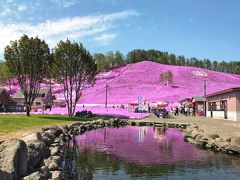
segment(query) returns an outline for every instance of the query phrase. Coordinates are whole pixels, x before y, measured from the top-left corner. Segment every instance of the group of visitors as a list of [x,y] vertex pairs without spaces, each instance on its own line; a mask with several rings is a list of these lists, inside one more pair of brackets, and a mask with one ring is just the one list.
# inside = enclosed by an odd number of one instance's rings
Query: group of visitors
[[180,108],[176,107],[177,108],[171,108],[171,114],[175,114],[173,115],[178,116],[180,114],[187,116],[193,116],[194,114],[194,109],[191,107],[187,107],[181,106]]

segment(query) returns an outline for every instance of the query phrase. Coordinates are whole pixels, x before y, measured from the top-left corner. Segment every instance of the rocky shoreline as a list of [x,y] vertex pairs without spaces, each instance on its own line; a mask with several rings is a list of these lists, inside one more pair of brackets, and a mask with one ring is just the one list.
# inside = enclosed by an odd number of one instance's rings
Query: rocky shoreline
[[217,133],[208,129],[201,128],[199,125],[193,124],[189,126],[184,130],[183,129],[184,140],[195,145],[199,148],[206,149],[216,152],[221,152],[229,154],[233,154],[239,156],[240,156],[240,137],[232,135],[233,136],[227,136],[223,133]]
[[128,124],[128,121],[124,119],[114,118],[106,121],[101,119],[96,121],[84,122],[77,122],[70,125],[62,125],[47,127],[42,127],[42,132],[32,133],[21,138],[22,139],[17,139],[5,141],[0,141],[0,179],[3,180],[18,180],[16,179],[30,180],[34,179],[35,180],[39,179],[43,180],[48,179],[55,179],[53,180],[61,179],[61,174],[62,166],[61,166],[63,159],[65,143],[67,141],[78,135],[82,134],[87,131],[108,126],[109,127],[123,126]]

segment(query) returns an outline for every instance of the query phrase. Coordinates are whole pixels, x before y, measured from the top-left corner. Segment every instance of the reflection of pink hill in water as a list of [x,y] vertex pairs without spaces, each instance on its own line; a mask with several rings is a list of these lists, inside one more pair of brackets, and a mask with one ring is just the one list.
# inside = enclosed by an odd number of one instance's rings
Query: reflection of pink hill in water
[[[77,144],[79,145],[80,149],[85,149],[93,151],[103,151],[107,153],[115,156],[122,160],[125,160],[139,164],[145,165],[156,164],[171,164],[177,162],[206,159],[209,155],[205,152],[197,149],[193,146],[183,141],[182,135],[180,131],[175,129],[169,129],[164,132],[160,131],[156,129],[155,130],[151,127],[127,127],[123,128],[115,129],[113,128],[99,129],[95,131],[91,131],[84,134],[76,137]],[[165,138],[153,138],[157,137],[156,132],[159,133],[159,137],[165,136]]]

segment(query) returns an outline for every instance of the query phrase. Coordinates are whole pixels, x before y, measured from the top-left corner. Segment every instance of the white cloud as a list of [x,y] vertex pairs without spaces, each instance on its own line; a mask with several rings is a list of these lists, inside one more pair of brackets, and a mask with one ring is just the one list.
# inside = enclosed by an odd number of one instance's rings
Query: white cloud
[[75,0],[49,0],[52,2],[56,4],[60,7],[62,7],[66,8],[72,6],[76,3],[78,2]]
[[109,45],[110,42],[115,39],[117,35],[113,33],[109,33],[111,34],[102,34],[93,38],[92,40],[98,42],[99,44],[106,45],[106,46]]
[[1,41],[0,46],[0,53],[2,53],[6,45],[8,45],[11,40],[16,40],[24,34],[31,36],[37,36],[40,38],[45,40],[50,46],[52,48],[61,40],[68,38],[77,41],[86,39],[90,41],[94,41],[102,45],[107,45],[116,38],[117,34],[113,32],[117,22],[120,20],[123,20],[129,17],[138,15],[137,11],[131,10],[119,12],[117,13],[92,15],[80,17],[66,18],[55,20],[49,20],[45,22],[34,25],[27,23],[19,23],[5,24],[0,22],[0,37]]
[[27,10],[27,6],[25,5],[19,5],[18,7],[18,11],[21,12],[26,11]]

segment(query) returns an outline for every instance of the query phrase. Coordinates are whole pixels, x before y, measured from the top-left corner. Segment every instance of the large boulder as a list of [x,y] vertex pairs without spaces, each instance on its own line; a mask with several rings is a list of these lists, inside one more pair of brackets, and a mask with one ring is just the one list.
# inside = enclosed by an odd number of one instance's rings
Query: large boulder
[[31,141],[29,141],[27,145],[28,149],[28,154],[29,158],[28,163],[28,171],[31,172],[35,169],[39,168],[43,159],[49,156],[50,152],[50,151],[46,145],[43,141],[35,140]]
[[31,133],[22,137],[21,136],[21,140],[22,140],[26,143],[27,143],[34,140],[42,140],[42,137],[40,133],[38,132],[34,133]]
[[27,147],[24,141],[20,140],[11,140],[3,142],[0,146],[0,165],[1,173],[0,171],[1,176],[1,180],[14,180],[24,176],[27,172],[28,154]]

